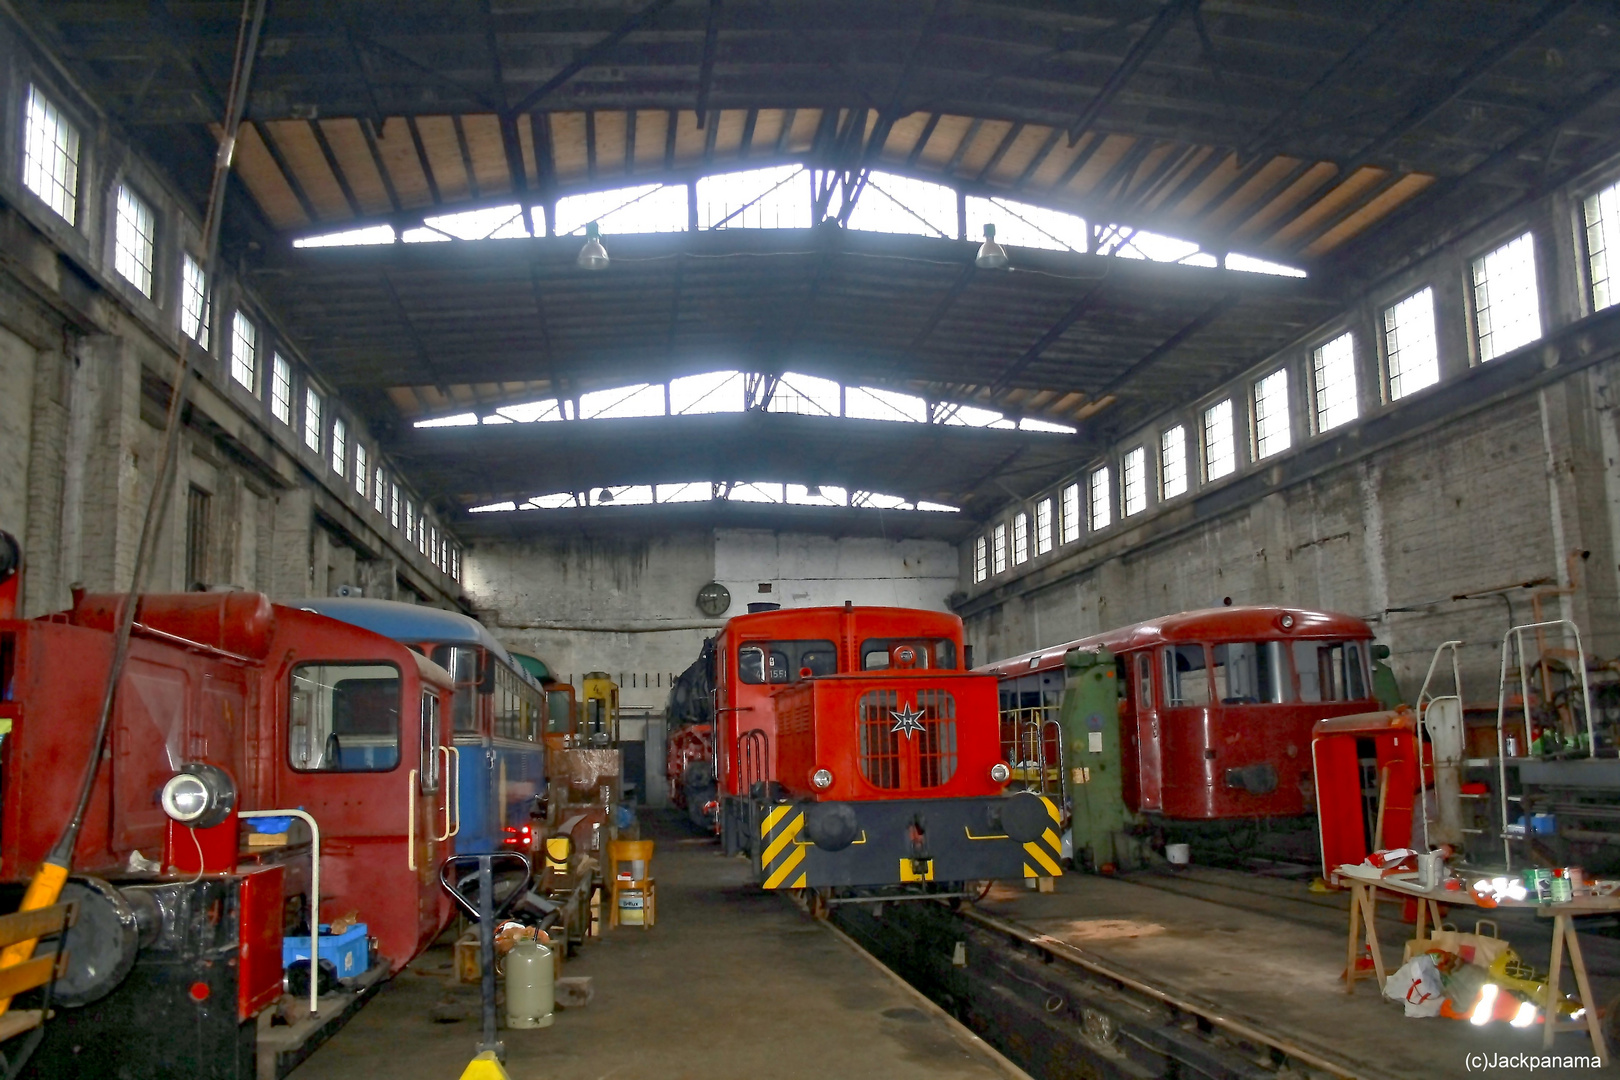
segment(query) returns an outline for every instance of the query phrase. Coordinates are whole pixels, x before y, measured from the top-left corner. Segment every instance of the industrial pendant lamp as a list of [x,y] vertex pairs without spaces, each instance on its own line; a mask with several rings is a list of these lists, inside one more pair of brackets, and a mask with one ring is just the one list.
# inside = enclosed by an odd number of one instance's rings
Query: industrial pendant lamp
[[[597,501],[598,505],[608,504],[614,502],[614,496],[611,490],[604,487],[598,493]],[[606,258],[604,254],[603,258],[604,262]]]
[[605,270],[609,264],[609,257],[601,241],[598,224],[593,222],[586,226],[586,242],[582,247],[577,258],[578,267],[589,270]]
[[[976,256],[975,265],[981,269],[1001,269],[1009,266],[1009,259],[1003,247],[995,241],[995,226],[987,223],[984,227],[985,240],[981,245]],[[582,266],[584,256],[582,252]]]

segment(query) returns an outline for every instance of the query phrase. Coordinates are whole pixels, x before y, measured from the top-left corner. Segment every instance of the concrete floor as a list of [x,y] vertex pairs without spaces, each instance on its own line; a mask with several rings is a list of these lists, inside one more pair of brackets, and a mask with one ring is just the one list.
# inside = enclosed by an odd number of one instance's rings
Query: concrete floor
[[[1481,1029],[1451,1020],[1404,1018],[1400,1005],[1382,1000],[1372,980],[1357,983],[1354,995],[1346,995],[1340,977],[1345,961],[1349,894],[1311,895],[1303,881],[1195,867],[1185,872],[1147,871],[1116,879],[1073,873],[1058,879],[1056,892],[1046,895],[998,884],[979,906],[983,911],[1074,945],[1117,971],[1194,1000],[1218,1005],[1222,1013],[1347,1061],[1365,1063],[1370,1074],[1426,1080],[1465,1073],[1467,1053],[1541,1053],[1542,1028],[1515,1030],[1501,1023]],[[1544,973],[1550,950],[1550,920],[1537,920],[1532,912],[1499,912],[1501,930],[1525,959]],[[1607,1005],[1620,990],[1620,941],[1582,932],[1582,947],[1599,1001]],[[1379,935],[1388,971],[1394,971],[1412,928],[1398,921],[1393,903],[1380,905]],[[1588,1037],[1565,1032],[1554,1043],[1557,1054],[1582,1055],[1592,1052]],[[1474,911],[1455,908],[1450,916],[1463,929],[1472,929]],[[1562,990],[1574,990],[1566,966]],[[1614,1075],[1620,1068],[1611,1067],[1588,1071]]]
[[[596,995],[590,1006],[559,1012],[551,1029],[502,1031],[508,1050],[507,1072],[514,1078],[706,1080],[838,1077],[842,1080],[981,1080],[1005,1076],[979,1050],[851,948],[786,901],[752,886],[744,860],[727,860],[673,817],[643,821],[643,834],[659,842],[653,864],[658,883],[658,924],[653,929],[617,928],[570,960],[564,974],[592,976]],[[442,946],[431,949],[395,979],[339,1033],[289,1076],[294,1080],[384,1076],[393,1080],[454,1080],[472,1056],[479,1032],[477,987],[452,983],[450,950]],[[435,1022],[432,1015],[462,1017],[452,1022]]]

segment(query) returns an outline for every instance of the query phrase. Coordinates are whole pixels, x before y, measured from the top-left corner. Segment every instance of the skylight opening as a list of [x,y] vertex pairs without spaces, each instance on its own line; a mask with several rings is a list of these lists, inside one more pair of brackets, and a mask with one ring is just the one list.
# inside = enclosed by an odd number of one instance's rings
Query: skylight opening
[[783,484],[748,482],[739,482],[733,485],[725,497],[730,501],[740,502],[780,504],[785,502],[786,498]]
[[303,238],[294,240],[292,246],[296,248],[315,248],[393,244],[396,239],[396,231],[392,226],[384,224]]
[[515,204],[423,218],[424,224],[430,229],[452,237],[465,240],[523,238],[529,235],[524,223],[523,206]]
[[946,186],[872,170],[849,218],[848,225],[850,229],[956,239],[958,233],[956,191]]
[[922,397],[869,387],[847,386],[845,394],[845,416],[850,418],[921,423],[926,423],[928,419],[927,403]]
[[409,243],[447,242],[456,238],[428,227],[419,227],[404,231],[401,235],[402,242]]
[[780,377],[767,407],[768,412],[816,416],[840,416],[842,412],[842,386],[836,381],[788,371]]
[[941,409],[936,415],[936,423],[947,426],[985,427],[1003,429],[1015,429],[1017,424],[996,411],[963,405],[949,405]]
[[533,497],[523,504],[522,509],[557,509],[581,506],[578,493],[570,492],[559,492]]
[[996,239],[1004,245],[1083,253],[1089,249],[1089,234],[1087,222],[1077,215],[1002,198],[989,198],[970,196],[964,201],[969,238],[981,237],[984,224],[993,224],[996,229]]
[[483,513],[513,511],[517,509],[517,504],[512,501],[505,501],[468,508],[470,513]]
[[1196,243],[1118,224],[1110,224],[1105,228],[1098,246],[1098,254],[1160,262],[1173,262],[1210,267],[1218,265],[1213,256],[1202,252]]
[[413,426],[417,428],[429,428],[475,426],[479,423],[479,415],[475,412],[467,412],[453,415],[425,420],[416,421]]
[[788,504],[810,506],[847,506],[849,502],[849,493],[846,488],[829,485],[818,485],[813,488],[803,485],[787,484],[786,488]]
[[912,501],[900,496],[870,491],[854,491],[834,485],[811,486],[764,481],[740,481],[718,484],[702,481],[684,483],[593,488],[586,492],[559,492],[536,496],[522,502],[504,501],[473,507],[468,512],[485,513],[590,507],[694,503],[721,500],[755,504],[912,510],[937,513],[960,513],[960,507],[923,500]]
[[1232,252],[1225,256],[1225,265],[1227,269],[1239,271],[1297,278],[1304,278],[1308,276],[1305,270],[1283,264],[1273,262],[1238,253]]
[[661,416],[665,415],[663,384],[634,384],[607,390],[596,391],[581,395],[579,399],[579,419],[598,419]]
[[717,371],[674,379],[669,382],[669,410],[672,415],[686,415],[743,412],[746,406],[746,376],[739,371]]
[[1072,434],[1078,432],[1076,427],[1025,417],[1018,422],[1018,429],[1024,431],[1034,431],[1056,433]]
[[687,185],[648,184],[607,191],[584,193],[558,199],[554,212],[556,235],[583,235],[587,224],[597,222],[604,234],[668,233],[686,231],[688,224]]
[[511,422],[521,423],[561,421],[564,417],[562,406],[556,399],[542,399],[542,400],[497,408],[495,415],[483,417],[484,424]]
[[649,485],[628,486],[596,489],[592,495],[593,505],[613,505],[617,506],[650,505],[655,501],[653,487]]
[[706,176],[697,180],[695,197],[698,211],[698,228],[705,230],[728,228],[809,228],[812,223],[812,194],[808,172],[803,166],[792,165]]
[[674,503],[707,502],[714,498],[713,486],[709,481],[656,485],[656,501],[661,504]]

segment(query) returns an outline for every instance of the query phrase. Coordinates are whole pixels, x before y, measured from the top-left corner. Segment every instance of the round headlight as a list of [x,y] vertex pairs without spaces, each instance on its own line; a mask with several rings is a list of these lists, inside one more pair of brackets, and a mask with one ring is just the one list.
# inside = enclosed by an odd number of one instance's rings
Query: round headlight
[[993,781],[997,783],[1006,783],[1009,779],[1011,775],[1011,771],[1008,765],[1003,762],[997,762],[990,768],[990,775]]
[[813,786],[819,790],[825,790],[831,787],[833,783],[833,775],[830,770],[823,768],[818,768],[812,774],[810,779]]
[[199,763],[186,765],[166,782],[161,792],[160,803],[165,813],[178,823],[195,828],[208,828],[219,824],[227,819],[234,805],[236,794],[233,781],[225,771],[215,766]]

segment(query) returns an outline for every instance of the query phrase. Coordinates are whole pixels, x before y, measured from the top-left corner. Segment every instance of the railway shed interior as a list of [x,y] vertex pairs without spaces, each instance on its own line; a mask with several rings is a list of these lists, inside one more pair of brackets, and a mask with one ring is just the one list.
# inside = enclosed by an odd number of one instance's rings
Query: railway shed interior
[[[438,859],[451,852],[465,776],[510,810],[573,823],[582,848],[619,829],[657,838],[661,913],[652,927],[582,935],[596,1002],[539,1031],[509,1031],[512,1075],[669,1066],[677,1073],[807,1075],[814,1052],[784,1025],[775,1056],[728,1034],[621,1055],[613,1039],[725,1021],[710,985],[768,1002],[778,973],[803,1014],[851,1031],[849,1069],[898,1074],[1156,1075],[1190,1066],[1240,1076],[1244,1054],[1270,1075],[1446,1075],[1475,1049],[1540,1051],[1541,1036],[1400,1015],[1365,986],[1341,1004],[1346,894],[1310,892],[1312,835],[1253,852],[1275,823],[1206,816],[1179,871],[1135,776],[1123,787],[1144,868],[1098,879],[1068,824],[1064,689],[1082,678],[1063,646],[1183,612],[1339,613],[1368,629],[1300,650],[1152,640],[1118,670],[1119,717],[1087,751],[1138,769],[1153,707],[1202,707],[1208,747],[1180,754],[1237,805],[1282,775],[1308,810],[1322,781],[1308,738],[1276,741],[1287,768],[1229,763],[1222,709],[1288,704],[1311,719],[1456,697],[1456,773],[1425,772],[1411,836],[1384,835],[1388,766],[1362,743],[1368,847],[1424,846],[1425,796],[1450,798],[1470,858],[1588,865],[1589,877],[1619,876],[1620,553],[1620,7],[1604,0],[417,0],[0,0],[0,530],[18,542],[15,617],[85,627],[100,593],[263,593],[287,611],[330,596],[428,605],[474,617],[507,653],[501,672],[419,642],[421,687],[443,687],[443,732],[392,747],[426,819]],[[757,605],[848,610],[847,604],[954,614],[964,648],[922,666],[968,669],[1045,650],[1050,687],[1002,667],[1001,711],[1036,725],[995,781],[1034,789],[1052,807],[1056,892],[1004,883],[929,922],[859,903],[831,920],[938,1004],[930,1006],[809,932],[828,907],[809,883],[801,915],[706,846],[703,763],[743,749],[695,741],[676,702],[702,699],[724,731],[726,676],[755,686],[825,677],[812,640],[760,648],[756,680],[734,648],[699,691],[687,680],[704,644]],[[465,1001],[447,937],[311,1054],[258,1057],[258,1074],[351,1075],[378,1068],[397,1017],[424,1077],[466,1065],[476,1020],[424,1021],[421,1008]],[[979,963],[1013,939],[968,919],[973,911],[1067,942],[1096,964],[1084,995],[1016,986],[1028,960]],[[576,755],[577,791],[522,787],[516,765],[469,766],[479,733],[451,716],[464,693],[495,695],[486,738]],[[0,636],[0,833],[25,795],[10,677],[33,662]],[[1603,1023],[1620,1011],[1613,914],[1577,919]],[[762,879],[801,826],[737,804]],[[220,638],[202,648],[143,613],[139,633],[217,665],[273,663]],[[850,640],[853,678],[915,665],[906,639]],[[1541,918],[1504,914],[1504,929],[1531,969],[1558,965]],[[1086,1014],[1122,1001],[1148,1059],[1120,1050],[1120,1023]],[[775,799],[776,775],[735,769],[736,799]],[[0,867],[0,911],[20,903],[33,863]],[[291,767],[387,754],[358,737]],[[172,769],[211,751],[160,726]],[[1392,971],[1403,932],[1388,903],[1381,926]],[[932,862],[901,858],[902,881],[930,888]],[[1124,991],[1121,978],[1179,996],[1184,1008]],[[1603,1053],[1572,1030],[1547,1052]],[[30,783],[76,783],[78,760]],[[1548,773],[1590,755],[1576,783]],[[1505,632],[1545,625],[1510,653]],[[1135,917],[1161,929],[1108,938]],[[893,949],[944,959],[908,969]]]

